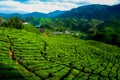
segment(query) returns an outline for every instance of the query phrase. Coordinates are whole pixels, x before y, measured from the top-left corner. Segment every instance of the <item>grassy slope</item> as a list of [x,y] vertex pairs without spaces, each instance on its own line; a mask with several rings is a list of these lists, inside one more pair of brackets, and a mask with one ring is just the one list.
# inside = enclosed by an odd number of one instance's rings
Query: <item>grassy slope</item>
[[18,79],[23,80],[27,79],[28,80],[38,80],[42,79],[51,80],[64,80],[62,79],[69,80],[73,80],[71,79],[78,80],[88,80],[86,79],[93,80],[98,80],[98,79],[102,80],[106,80],[113,79],[113,80],[120,79],[120,70],[119,66],[120,58],[120,48],[116,47],[117,46],[108,45],[103,43],[92,41],[86,41],[77,39],[72,37],[68,35],[58,35],[50,37],[44,36],[39,35],[28,32],[27,32],[23,30],[22,31],[13,29],[0,28],[0,79],[5,80],[13,80]]

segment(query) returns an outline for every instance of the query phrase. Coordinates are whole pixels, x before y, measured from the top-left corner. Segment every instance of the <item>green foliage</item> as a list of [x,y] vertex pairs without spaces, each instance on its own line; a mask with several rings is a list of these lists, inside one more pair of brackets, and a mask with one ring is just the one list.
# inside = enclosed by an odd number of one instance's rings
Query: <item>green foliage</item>
[[93,72],[97,74],[102,73],[100,72],[104,70],[104,67],[100,66]]
[[20,29],[24,28],[23,27],[22,19],[21,21],[20,19],[16,17],[13,17],[9,19],[3,23],[2,24],[1,26],[13,28]]
[[91,19],[88,23],[89,26],[91,26],[88,30],[88,34],[89,32],[92,36],[95,35],[96,35],[97,30],[97,26],[102,23],[102,21],[95,19]]
[[91,73],[91,69],[89,68],[85,68],[85,70],[83,71],[90,73]]
[[0,27],[1,25],[4,21],[4,20],[1,16],[0,19]]
[[26,17],[26,18],[22,20],[26,21],[30,23],[34,26],[41,24],[39,22],[39,18],[33,17]]
[[100,77],[100,80],[109,80],[109,78],[105,77]]
[[91,75],[90,78],[90,80],[98,80],[99,76],[97,75]]
[[117,75],[117,68],[115,67],[113,67],[109,75],[111,77],[116,77]]
[[115,20],[113,21],[106,21],[100,25],[99,24],[98,30],[96,34],[97,35],[92,36],[92,39],[103,42],[115,45],[120,46],[119,43],[120,45],[120,31],[119,27],[120,25],[120,21],[119,20]]
[[60,15],[59,16],[59,17],[66,18],[76,18],[81,19],[79,18],[93,19],[93,18],[103,20],[107,20],[112,19],[110,20],[114,19],[112,20],[116,19],[120,19],[119,15],[120,17],[119,13],[120,14],[119,8],[120,10],[119,6],[120,8],[120,4],[112,6],[102,5],[96,4],[92,4],[94,5],[89,5],[76,8],[75,8]]
[[108,77],[109,71],[105,70],[104,69],[101,73],[101,75]]
[[78,31],[85,33],[85,34],[82,39],[91,39],[103,42],[110,44],[111,44],[115,45],[120,46],[119,43],[120,45],[120,31],[119,27],[120,25],[120,21],[116,19],[112,20],[105,20],[107,21],[103,20],[94,18],[89,19],[85,18],[79,18],[81,19],[75,18],[32,18],[29,20],[27,21],[29,22],[35,26],[37,25],[41,25],[50,30],[51,31],[59,31],[64,33],[66,29],[67,30]]
[[23,29],[29,32],[40,34],[40,33],[39,29],[38,29],[30,24],[25,24],[24,26],[23,24]]
[[[1,35],[0,42],[0,78],[5,79],[9,79],[13,78],[13,79],[17,77],[24,80],[24,79],[31,80],[35,79],[36,80],[72,80],[70,79],[79,80],[99,80],[97,79],[104,80],[114,79],[118,80],[120,75],[119,76],[120,71],[119,64],[120,58],[116,56],[120,56],[120,48],[115,46],[110,45],[95,41],[89,40],[85,41],[77,38],[75,38],[70,35],[61,35],[45,36],[36,34],[23,30],[19,30],[11,28],[5,28],[0,27],[0,37]],[[12,51],[12,54],[10,54],[10,51]],[[7,72],[9,75],[5,75]],[[14,75],[10,75],[11,73]]]

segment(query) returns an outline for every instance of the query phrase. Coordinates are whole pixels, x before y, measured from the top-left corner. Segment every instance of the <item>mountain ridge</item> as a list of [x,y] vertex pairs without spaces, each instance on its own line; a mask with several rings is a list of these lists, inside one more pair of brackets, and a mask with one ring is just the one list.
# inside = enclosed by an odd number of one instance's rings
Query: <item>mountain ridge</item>
[[102,20],[107,18],[108,19],[115,19],[115,18],[119,19],[120,14],[119,16],[120,12],[119,9],[120,11],[120,4],[111,6],[105,5],[96,4],[92,4],[92,5],[83,6],[76,8],[71,9],[70,11],[66,11],[66,12],[58,16],[59,17],[66,18],[70,17],[75,18],[83,18],[90,19],[94,18],[98,19],[102,19]]
[[5,18],[14,17],[22,17],[22,18],[26,17],[30,17],[43,18],[54,18],[52,17],[57,18],[70,18],[68,17],[75,18],[80,18],[91,19],[95,18],[96,19],[106,20],[107,19],[120,19],[120,4],[115,5],[111,6],[105,5],[96,4],[92,4],[92,5],[81,6],[77,8],[74,8],[70,10],[66,11],[62,11],[58,10],[48,13],[32,12],[33,13],[21,14],[17,13],[9,14],[0,13],[0,16]]
[[35,12],[23,14],[19,13],[5,14],[7,13],[0,13],[0,17],[6,18],[13,17],[22,17],[20,18],[27,17],[33,17],[42,18],[55,17],[65,12],[66,11],[64,11],[57,10],[49,13]]

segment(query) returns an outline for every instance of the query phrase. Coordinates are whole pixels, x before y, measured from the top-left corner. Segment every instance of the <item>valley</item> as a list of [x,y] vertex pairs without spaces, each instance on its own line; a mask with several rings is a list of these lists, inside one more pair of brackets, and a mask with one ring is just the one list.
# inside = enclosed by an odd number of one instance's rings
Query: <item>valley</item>
[[58,10],[48,13],[32,12],[33,13],[21,14],[17,13],[9,14],[0,13],[0,80],[120,80],[120,4],[110,6],[106,5],[93,4],[91,5],[83,6],[66,11],[62,11]]

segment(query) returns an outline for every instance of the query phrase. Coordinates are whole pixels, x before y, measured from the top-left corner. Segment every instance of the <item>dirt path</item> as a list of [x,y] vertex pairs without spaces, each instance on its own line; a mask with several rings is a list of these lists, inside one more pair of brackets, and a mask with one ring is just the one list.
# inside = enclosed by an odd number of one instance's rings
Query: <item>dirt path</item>
[[10,36],[7,36],[8,40],[9,53],[9,55],[10,59],[14,59],[13,50],[12,51],[11,41],[9,37]]
[[40,76],[33,71],[30,71],[32,70],[27,67],[28,66],[23,65],[19,60],[18,61],[14,55],[14,52],[12,48],[12,43],[10,38],[8,37],[10,36],[7,36],[8,40],[9,51],[9,55],[10,59],[14,60],[16,63],[17,64],[21,66],[25,69],[26,72],[32,72],[32,73],[40,78],[40,80],[43,79],[41,80],[46,80]]

